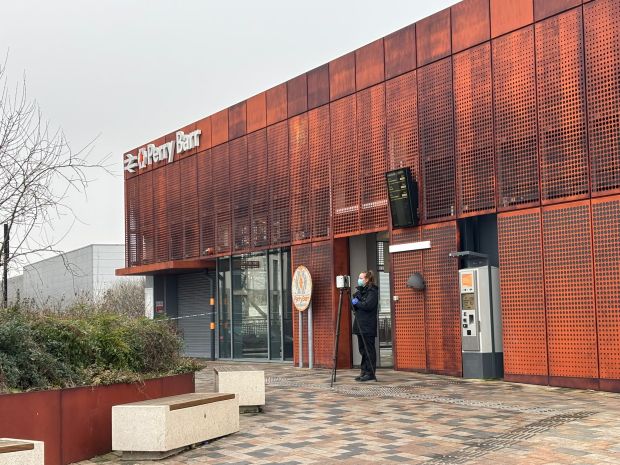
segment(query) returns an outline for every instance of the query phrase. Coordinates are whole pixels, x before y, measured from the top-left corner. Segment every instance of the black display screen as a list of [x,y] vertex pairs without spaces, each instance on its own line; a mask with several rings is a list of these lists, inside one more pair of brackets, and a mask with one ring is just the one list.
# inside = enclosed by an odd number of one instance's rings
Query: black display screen
[[386,175],[392,222],[393,227],[398,228],[416,226],[418,222],[417,209],[418,211],[418,194],[417,183],[413,180],[411,172],[409,168],[402,168],[393,171],[387,172]]

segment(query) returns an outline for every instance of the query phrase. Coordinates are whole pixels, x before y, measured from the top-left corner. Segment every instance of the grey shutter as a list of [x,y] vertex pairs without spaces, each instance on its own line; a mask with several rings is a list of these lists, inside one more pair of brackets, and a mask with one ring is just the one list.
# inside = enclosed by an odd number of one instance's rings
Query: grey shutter
[[210,329],[211,315],[203,315],[210,311],[209,302],[210,285],[206,275],[203,271],[202,273],[187,274],[178,276],[178,327],[184,340],[184,349],[185,355],[195,357],[211,357],[211,341],[212,333]]

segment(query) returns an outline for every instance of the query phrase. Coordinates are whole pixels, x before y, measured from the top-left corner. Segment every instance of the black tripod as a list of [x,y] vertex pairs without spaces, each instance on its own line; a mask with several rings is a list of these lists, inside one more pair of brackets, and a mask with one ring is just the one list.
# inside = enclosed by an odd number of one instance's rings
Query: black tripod
[[[337,361],[340,331],[340,326],[343,295],[345,291],[345,288],[339,288],[339,298],[337,318],[335,338],[333,357],[333,365],[330,383],[330,387],[333,387],[333,384],[336,380]],[[370,364],[376,381],[378,381],[376,377],[376,367],[372,363],[369,354],[366,342],[357,318],[357,314],[354,306],[350,303],[352,309],[360,336],[362,340],[366,356]]]

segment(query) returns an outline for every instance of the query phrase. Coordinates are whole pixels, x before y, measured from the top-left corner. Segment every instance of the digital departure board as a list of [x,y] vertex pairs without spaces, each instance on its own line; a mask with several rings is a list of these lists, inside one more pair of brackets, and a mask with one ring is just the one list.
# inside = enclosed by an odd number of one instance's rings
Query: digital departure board
[[386,176],[392,221],[393,227],[398,228],[416,226],[418,222],[417,209],[418,211],[418,192],[417,183],[413,179],[409,168],[403,168],[388,172],[387,171]]

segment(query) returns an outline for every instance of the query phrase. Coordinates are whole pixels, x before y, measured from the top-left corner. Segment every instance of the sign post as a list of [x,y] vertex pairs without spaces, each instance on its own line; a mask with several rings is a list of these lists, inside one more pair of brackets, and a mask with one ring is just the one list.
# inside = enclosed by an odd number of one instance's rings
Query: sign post
[[313,349],[312,316],[311,298],[312,292],[312,280],[309,270],[304,266],[300,264],[294,272],[292,280],[292,298],[293,304],[298,311],[299,319],[299,367],[303,367],[303,312],[309,309],[308,314],[308,341],[309,363],[309,368],[313,368]]

